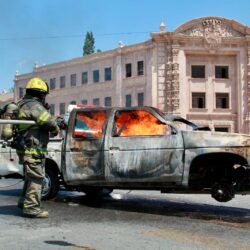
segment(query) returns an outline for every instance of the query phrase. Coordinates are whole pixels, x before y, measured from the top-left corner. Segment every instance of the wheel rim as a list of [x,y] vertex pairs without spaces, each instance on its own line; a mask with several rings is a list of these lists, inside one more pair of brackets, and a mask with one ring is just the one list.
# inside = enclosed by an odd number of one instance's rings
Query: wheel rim
[[51,181],[48,175],[46,173],[42,183],[42,197],[44,197],[48,195],[50,191],[51,187]]

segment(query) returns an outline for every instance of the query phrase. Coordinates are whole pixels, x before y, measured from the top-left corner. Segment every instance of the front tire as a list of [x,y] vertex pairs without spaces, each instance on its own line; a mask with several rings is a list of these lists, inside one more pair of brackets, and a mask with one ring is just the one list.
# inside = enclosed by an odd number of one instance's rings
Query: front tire
[[216,201],[221,202],[227,202],[233,199],[235,195],[235,193],[234,188],[232,183],[224,181],[220,182],[218,182],[214,184],[213,184],[212,188],[211,195]]
[[42,195],[42,200],[48,200],[54,198],[57,194],[59,190],[59,181],[58,172],[52,168],[46,167],[45,170],[45,177],[42,184],[42,192],[41,197]]

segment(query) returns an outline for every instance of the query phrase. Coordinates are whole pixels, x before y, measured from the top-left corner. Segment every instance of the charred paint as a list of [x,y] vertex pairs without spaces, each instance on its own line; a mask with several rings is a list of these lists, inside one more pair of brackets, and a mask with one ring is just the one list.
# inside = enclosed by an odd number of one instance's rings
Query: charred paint
[[[136,108],[117,108],[107,109],[103,108],[83,109],[71,112],[68,131],[64,142],[50,142],[48,146],[49,152],[48,157],[57,163],[65,181],[69,185],[76,185],[85,184],[98,185],[98,183],[109,185],[114,184],[116,188],[125,183],[133,183],[131,185],[141,183],[141,186],[150,183],[152,190],[155,185],[160,183],[166,187],[173,183],[184,188],[188,186],[190,167],[193,161],[196,157],[213,153],[227,153],[241,156],[249,165],[250,161],[250,136],[239,134],[222,133],[207,131],[188,131],[182,130],[175,126],[174,119],[162,114],[153,108],[147,107],[140,107]],[[152,132],[153,130],[147,129],[147,134],[136,128],[136,124],[140,124],[138,113],[143,113],[144,120],[141,123],[149,122],[145,118],[146,113],[153,117],[146,126],[147,128],[151,122],[153,126],[158,126],[157,132]],[[129,113],[133,114],[129,119],[124,116],[119,119],[118,114],[124,114]],[[13,164],[3,164],[10,172],[13,168]],[[7,159],[2,160],[4,154],[1,153],[1,160],[5,163]],[[133,125],[128,130],[130,119]],[[191,124],[194,130],[198,128]],[[189,126],[189,121],[184,124]]]
[[[137,179],[139,181],[148,181],[151,179],[155,181],[173,181],[170,177],[174,175],[176,179],[181,177],[183,169],[183,164],[182,160],[183,152],[183,144],[181,135],[170,135],[168,136],[133,137],[113,137],[109,138],[110,142],[110,150],[106,152],[108,161],[106,164],[106,168],[108,168],[108,178],[115,180],[116,179],[127,181],[133,181],[133,179]],[[157,180],[157,177],[166,177],[160,180]]]

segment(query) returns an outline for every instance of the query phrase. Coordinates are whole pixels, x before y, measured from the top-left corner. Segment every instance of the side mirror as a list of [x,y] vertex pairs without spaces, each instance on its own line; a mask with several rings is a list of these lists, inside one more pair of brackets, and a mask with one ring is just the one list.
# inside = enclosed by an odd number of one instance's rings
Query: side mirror
[[176,135],[177,134],[177,130],[175,128],[171,127],[171,135]]
[[178,132],[176,128],[171,124],[173,123],[171,123],[167,121],[165,123],[167,127],[168,125],[171,131],[171,135],[176,135]]

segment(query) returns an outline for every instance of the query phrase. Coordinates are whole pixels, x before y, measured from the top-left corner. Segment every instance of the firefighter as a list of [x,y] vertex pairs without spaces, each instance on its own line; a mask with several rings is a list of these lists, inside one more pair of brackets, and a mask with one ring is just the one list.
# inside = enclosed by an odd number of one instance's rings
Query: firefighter
[[47,152],[47,145],[49,141],[49,134],[56,136],[60,129],[57,124],[56,119],[52,117],[48,111],[48,106],[45,101],[46,95],[50,92],[46,82],[39,78],[33,78],[27,82],[25,96],[17,103],[19,110],[19,119],[24,120],[32,120],[37,123],[34,125],[27,125],[19,124],[17,129],[19,137],[17,150],[20,160],[24,167],[24,185],[22,194],[18,202],[18,207],[22,209],[23,216],[33,218],[46,218],[50,215],[48,212],[41,209],[41,195],[42,183],[45,176],[45,155]]

